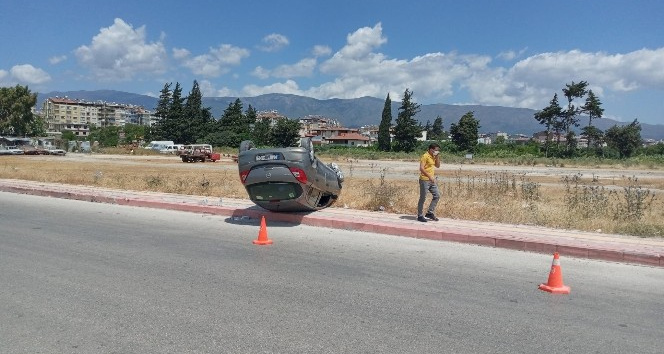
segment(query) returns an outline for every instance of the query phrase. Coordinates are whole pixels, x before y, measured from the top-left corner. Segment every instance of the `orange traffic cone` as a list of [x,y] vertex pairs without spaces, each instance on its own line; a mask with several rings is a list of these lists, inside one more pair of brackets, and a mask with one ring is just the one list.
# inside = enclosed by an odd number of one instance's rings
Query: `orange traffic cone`
[[266,225],[265,218],[266,217],[262,216],[260,228],[258,236],[258,238],[252,242],[255,244],[260,245],[268,245],[273,243],[272,240],[268,239]]
[[554,257],[547,283],[539,285],[539,289],[545,291],[555,294],[570,294],[570,287],[563,284],[562,273],[558,251],[553,254]]

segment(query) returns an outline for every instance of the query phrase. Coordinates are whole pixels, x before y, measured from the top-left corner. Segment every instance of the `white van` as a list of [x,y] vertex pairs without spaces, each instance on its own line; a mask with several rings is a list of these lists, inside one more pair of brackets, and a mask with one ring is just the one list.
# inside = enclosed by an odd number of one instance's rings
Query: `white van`
[[183,150],[184,146],[183,144],[172,144],[174,145],[169,145],[164,148],[159,150],[160,153],[165,154],[177,154],[180,152],[179,151]]
[[150,149],[159,151],[160,150],[164,149],[168,146],[174,145],[174,141],[151,141],[148,145],[143,148],[148,149]]

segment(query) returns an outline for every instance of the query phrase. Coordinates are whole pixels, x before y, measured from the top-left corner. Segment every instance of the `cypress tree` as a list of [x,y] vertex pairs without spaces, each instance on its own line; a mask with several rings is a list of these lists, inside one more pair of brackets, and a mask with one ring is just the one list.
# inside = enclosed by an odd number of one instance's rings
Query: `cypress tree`
[[172,83],[166,83],[160,92],[159,100],[155,109],[155,116],[159,118],[155,124],[151,127],[150,132],[151,139],[158,140],[164,140],[166,134],[168,122],[169,110],[171,105],[172,97],[172,93],[170,89]]
[[390,151],[391,147],[391,143],[390,130],[392,121],[391,104],[391,100],[388,92],[388,94],[385,101],[381,120],[378,131],[378,151]]
[[415,120],[415,116],[420,110],[421,105],[413,102],[412,101],[413,92],[406,89],[403,96],[402,103],[399,109],[394,130],[394,135],[396,143],[395,147],[397,151],[411,152],[414,151],[417,143],[417,139],[421,134],[422,128],[419,123]]

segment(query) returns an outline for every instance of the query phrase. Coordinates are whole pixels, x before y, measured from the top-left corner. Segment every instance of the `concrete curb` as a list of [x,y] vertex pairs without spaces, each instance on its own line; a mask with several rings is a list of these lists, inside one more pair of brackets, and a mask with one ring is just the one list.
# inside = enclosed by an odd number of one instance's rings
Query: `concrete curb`
[[89,187],[38,183],[24,181],[0,180],[0,191],[111,204],[166,209],[234,217],[246,217],[259,220],[263,215],[267,220],[330,228],[371,232],[389,235],[456,242],[524,251],[550,254],[557,252],[562,255],[584,258],[638,264],[650,266],[664,267],[664,240],[653,245],[643,245],[636,243],[621,244],[607,236],[605,240],[596,241],[581,238],[575,239],[572,230],[564,235],[571,237],[560,238],[559,231],[545,237],[530,237],[527,232],[546,232],[547,229],[522,226],[500,231],[491,229],[490,223],[485,223],[488,227],[480,228],[463,226],[464,221],[455,221],[456,227],[452,225],[442,228],[437,224],[433,227],[415,222],[390,220],[389,214],[372,213],[370,217],[351,214],[365,214],[371,212],[352,211],[344,213],[330,209],[313,213],[274,213],[258,207],[247,201],[234,206],[214,205],[201,201],[202,197],[170,195],[155,193],[120,191]]

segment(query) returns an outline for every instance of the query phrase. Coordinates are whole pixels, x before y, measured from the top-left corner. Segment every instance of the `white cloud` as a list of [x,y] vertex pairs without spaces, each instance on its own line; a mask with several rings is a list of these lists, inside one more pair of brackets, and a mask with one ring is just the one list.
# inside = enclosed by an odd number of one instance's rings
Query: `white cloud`
[[270,70],[266,69],[261,66],[257,66],[252,72],[252,75],[261,79],[266,79],[270,77]]
[[239,65],[243,58],[249,57],[249,51],[243,48],[236,47],[228,44],[224,44],[216,48],[210,48],[209,53],[189,58],[189,52],[185,49],[174,49],[174,56],[182,61],[182,65],[190,69],[194,74],[209,78],[216,77],[229,72],[231,66]]
[[9,76],[9,73],[5,70],[0,69],[0,86],[11,86],[13,85],[5,81]]
[[206,80],[201,80],[199,83],[199,88],[201,92],[204,97],[235,97],[239,96],[236,92],[226,87],[220,89],[216,89],[210,81]]
[[[456,53],[431,53],[409,59],[391,59],[376,50],[388,41],[383,37],[381,23],[371,28],[362,28],[347,36],[347,44],[337,52],[328,60],[320,64],[320,71],[326,74],[338,76],[335,80],[306,90],[306,94],[321,98],[349,98],[365,96],[384,97],[387,93],[396,93],[400,95],[409,87],[420,99],[439,102],[441,98],[452,95],[455,84],[471,76],[474,70],[482,70],[488,66],[491,61],[490,57],[473,55],[460,55]],[[394,94],[390,96],[396,98]]]
[[199,83],[199,88],[201,92],[201,94],[205,97],[213,97],[215,96],[214,92],[215,90],[212,83],[210,81],[206,80],[201,80]]
[[276,52],[289,45],[289,41],[287,37],[283,35],[275,33],[266,36],[261,40],[262,44],[258,46],[259,49],[266,52]]
[[324,56],[328,56],[332,53],[332,49],[328,46],[320,45],[315,45],[313,49],[312,50],[312,55],[316,57]]
[[64,55],[60,55],[62,56],[54,56],[50,58],[49,59],[50,64],[55,65],[66,60],[68,56]]
[[462,84],[468,88],[473,98],[479,103],[531,108],[540,108],[546,105],[555,92],[559,94],[566,83],[587,81],[594,92],[600,96],[607,91],[618,93],[646,89],[664,90],[664,48],[654,50],[644,49],[625,54],[589,53],[576,50],[562,52],[538,54],[517,62],[513,67],[490,69],[476,72]]
[[497,58],[507,61],[511,61],[519,57],[520,57],[526,52],[527,48],[523,48],[525,49],[522,49],[517,52],[513,50],[505,51],[502,52],[497,55]]
[[[349,98],[365,96],[384,97],[388,92],[401,94],[407,88],[411,89],[419,100],[430,102],[441,102],[446,98],[463,97],[463,91],[467,91],[474,104],[499,105],[539,109],[567,83],[584,80],[590,82],[590,88],[601,97],[608,90],[617,93],[642,89],[653,89],[660,90],[664,88],[664,48],[654,50],[644,49],[625,54],[587,53],[576,50],[565,52],[538,54],[522,60],[509,67],[495,65],[489,56],[471,55],[461,55],[455,52],[447,53],[431,53],[408,59],[390,59],[376,49],[386,41],[382,37],[380,24],[370,29],[363,28],[348,36],[347,44],[319,67],[322,73],[337,76],[334,80],[303,90],[306,95],[319,98]],[[519,58],[528,48],[524,48],[518,52],[502,55],[506,58]]]
[[93,76],[99,79],[112,81],[133,79],[136,75],[150,74],[162,74],[167,68],[167,55],[162,41],[146,43],[146,31],[144,26],[135,29],[120,18],[116,18],[112,26],[100,29],[100,33],[93,37],[91,44],[81,46],[74,51],[79,63],[89,68]]
[[245,86],[242,91],[243,95],[250,96],[256,96],[269,93],[281,93],[290,94],[303,95],[303,92],[299,89],[298,85],[295,81],[291,80],[287,80],[286,82],[280,83],[276,83],[269,85],[265,86],[249,85]]
[[[346,44],[325,60],[318,62],[318,55],[328,55],[333,52],[329,47],[317,46],[312,49],[311,56],[292,64],[281,65],[271,69],[258,65],[251,74],[261,79],[277,78],[282,80],[264,86],[245,85],[239,95],[253,96],[268,93],[283,93],[303,95],[323,99],[334,98],[383,97],[390,92],[392,100],[398,100],[406,88],[413,91],[417,102],[434,103],[442,102],[508,106],[538,109],[547,105],[554,93],[560,93],[566,83],[584,81],[590,82],[590,88],[602,99],[606,94],[615,97],[623,93],[639,90],[664,90],[664,48],[639,50],[629,53],[609,54],[601,52],[594,53],[575,50],[552,53],[543,53],[523,58],[527,48],[501,53],[494,58],[512,61],[517,60],[513,65],[506,65],[501,61],[494,62],[491,56],[441,52],[429,53],[407,58],[389,58],[379,49],[388,42],[382,32],[382,27],[380,23],[372,27],[364,27],[348,35]],[[317,71],[332,79],[305,87],[296,78],[312,76]]]
[[372,28],[367,27],[361,28],[347,36],[347,44],[339,53],[335,54],[346,58],[361,58],[371,53],[372,49],[379,47],[388,41],[382,34],[382,26],[380,22]]
[[173,55],[173,57],[178,60],[182,60],[188,58],[190,55],[190,51],[186,49],[174,48],[172,49]]
[[314,70],[317,64],[316,59],[312,58],[306,58],[301,60],[297,63],[293,65],[282,65],[274,69],[272,73],[272,76],[280,78],[308,77],[312,76]]
[[[366,96],[383,97],[390,92],[393,99],[402,94],[406,88],[413,90],[419,99],[440,101],[442,97],[453,95],[454,86],[461,81],[470,77],[474,71],[485,69],[491,61],[490,57],[482,56],[434,53],[415,57],[411,59],[391,59],[376,50],[388,41],[383,37],[381,23],[371,28],[361,28],[347,36],[347,43],[329,59],[321,63],[320,70],[323,74],[334,76],[334,80],[302,90],[293,79],[263,87],[252,85],[245,87],[245,91],[262,93],[273,92],[300,94],[317,98],[352,98]],[[287,79],[312,75],[317,65],[316,59],[306,58],[293,65],[283,65],[271,70],[259,66],[254,70],[253,75],[262,78],[275,77]],[[321,47],[313,51],[324,54],[327,47]]]
[[526,73],[530,74],[535,71],[543,71],[551,73],[544,78],[563,78],[569,81],[576,77],[576,81],[583,80],[618,91],[631,91],[642,88],[664,88],[664,47],[656,50],[643,49],[625,54],[615,54],[611,55],[603,52],[587,53],[576,50],[567,52],[545,53],[534,56],[518,63],[513,67],[516,73]]
[[332,74],[342,74],[350,69],[354,71],[360,68],[369,68],[378,62],[383,61],[384,57],[382,54],[373,53],[373,50],[388,41],[382,35],[382,27],[380,23],[372,28],[364,27],[347,36],[347,44],[330,58],[325,62],[321,64],[321,72]]
[[292,65],[281,65],[271,71],[260,66],[255,68],[252,75],[262,79],[266,79],[270,77],[283,78],[289,79],[299,77],[311,77],[317,64],[317,60],[314,58],[305,58]]
[[16,82],[23,84],[42,84],[47,82],[51,80],[50,75],[42,69],[36,68],[29,64],[24,64],[22,65],[16,65],[10,69],[10,74],[12,78],[16,80]]
[[512,51],[506,51],[498,54],[498,58],[509,61],[514,59],[517,55],[516,52]]

